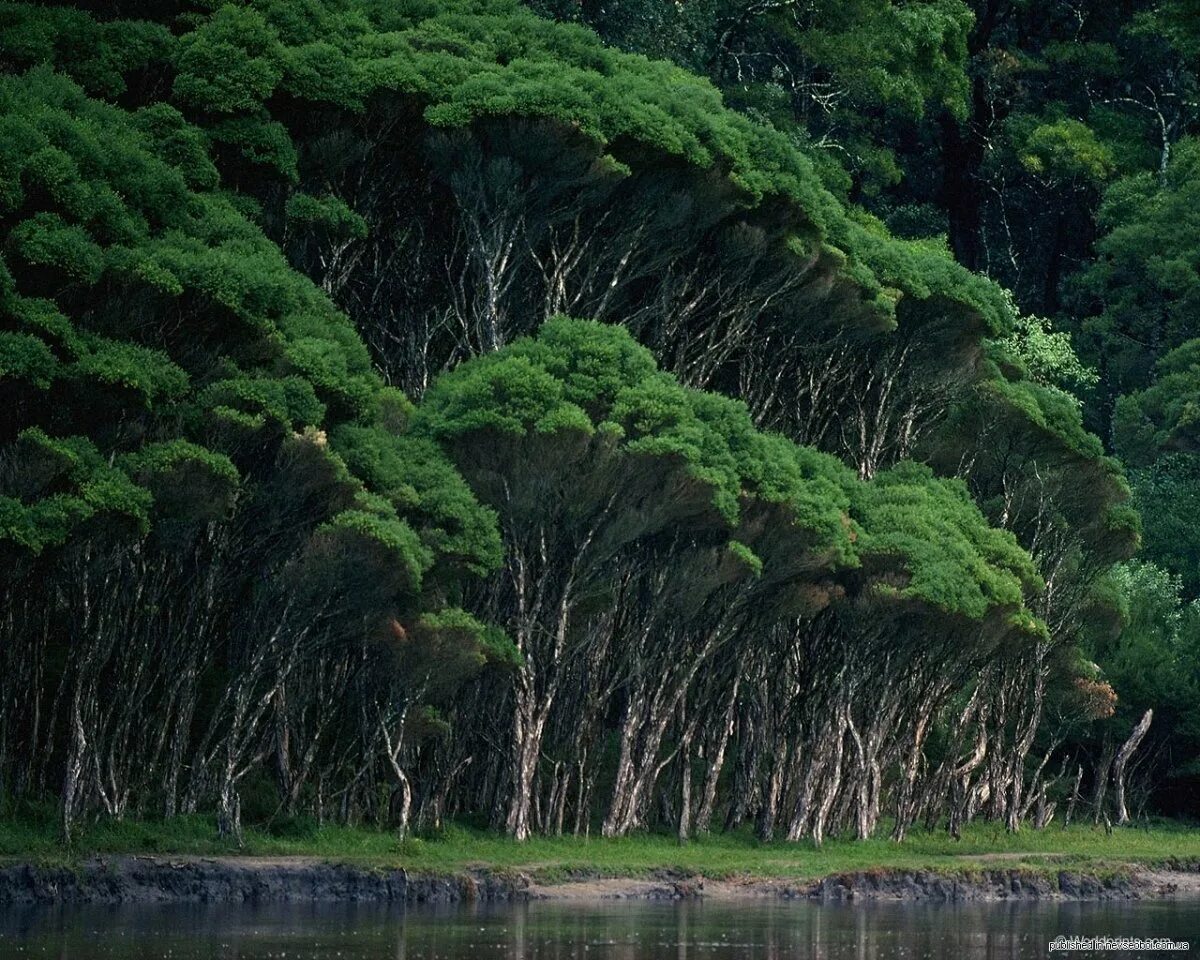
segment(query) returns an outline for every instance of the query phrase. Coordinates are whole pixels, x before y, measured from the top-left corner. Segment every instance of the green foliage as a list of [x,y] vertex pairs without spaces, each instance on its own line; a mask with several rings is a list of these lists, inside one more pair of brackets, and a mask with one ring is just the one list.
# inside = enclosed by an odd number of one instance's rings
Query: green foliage
[[[377,110],[379,92],[414,100],[432,125],[466,126],[491,117],[546,118],[587,136],[626,170],[654,166],[667,154],[710,176],[724,176],[741,193],[741,203],[796,222],[795,255],[807,262],[819,249],[824,267],[842,275],[835,310],[838,321],[887,325],[901,308],[910,318],[956,315],[963,327],[1004,335],[1010,316],[1000,290],[956,266],[943,241],[898,241],[870,216],[845,206],[823,188],[810,159],[784,134],[727,109],[712,86],[674,67],[619,53],[585,30],[541,21],[510,0],[462,0],[454,5],[393,11],[348,2],[312,5],[301,16],[284,4],[264,2],[204,19],[180,41],[187,64],[179,104],[197,117],[219,148],[289,181],[295,178],[297,152],[265,104],[281,93],[306,101],[316,109]],[[933,102],[960,112],[966,87],[961,71],[968,15],[958,2],[928,3],[916,8],[873,2],[822,10],[795,41],[813,63],[856,88],[855,97],[916,115]],[[361,237],[364,227],[341,201],[301,193],[287,203],[287,217],[297,226],[340,237]],[[299,337],[287,354],[300,373],[329,393],[350,385],[355,374],[322,346],[310,350]],[[1063,444],[1075,451],[1087,444],[1069,417],[1047,416],[1046,403],[1021,400],[1011,410],[1029,413],[1044,437],[1063,426]],[[1085,134],[1065,122],[1047,125],[1034,139],[1046,158],[1085,141]],[[204,56],[220,47],[236,66],[217,90]],[[550,431],[568,422],[586,430],[583,418],[566,404],[540,413]],[[362,415],[372,388],[344,389],[340,407]],[[544,399],[531,379],[522,386],[535,408]],[[516,391],[519,378],[515,368],[501,372]],[[237,276],[245,260],[238,260],[223,277]]]
[[266,115],[260,112],[254,115],[225,118],[213,122],[210,129],[210,137],[228,156],[238,158],[253,167],[263,167],[266,171],[293,183],[298,177],[297,165],[298,159],[294,145],[286,130],[280,123],[267,119]]
[[737,540],[731,540],[728,545],[729,552],[755,576],[760,576],[763,568],[763,561],[751,548]]
[[546,434],[572,429],[585,433],[593,432],[593,424],[581,408],[565,400],[562,384],[527,357],[514,354],[496,354],[457,369],[432,387],[418,411],[417,430],[436,439],[449,439],[487,430],[519,436],[531,431]]
[[239,422],[261,426],[269,423],[290,430],[321,423],[326,411],[309,381],[299,377],[248,377],[244,376],[215,381],[200,394],[200,401],[207,407]]
[[182,439],[176,439],[144,446],[136,452],[122,456],[120,466],[132,479],[151,493],[156,514],[177,519],[221,520],[230,513],[242,479],[236,467],[227,456]]
[[310,228],[316,228],[332,236],[340,238],[364,238],[368,231],[367,223],[362,217],[355,213],[342,201],[334,197],[316,197],[303,193],[295,193],[288,201],[286,210],[289,221]]
[[720,1],[678,4],[663,0],[634,0],[616,5],[585,6],[553,0],[536,0],[534,8],[561,19],[587,21],[608,43],[653,57],[668,58],[696,72],[708,73],[737,107],[766,120],[808,146],[826,182],[849,186],[848,168],[869,193],[899,178],[893,147],[881,131],[886,120],[905,122],[947,111],[964,114],[968,97],[967,40],[972,22],[970,5],[956,0],[924,0],[918,4],[876,0],[798,5],[739,5]]
[[9,236],[10,248],[27,266],[53,268],[64,280],[94,283],[99,279],[103,266],[103,255],[100,247],[94,243],[84,229],[67,223],[55,213],[40,212],[16,226]]
[[562,385],[564,400],[584,410],[593,423],[604,422],[615,405],[621,391],[653,377],[658,366],[651,352],[639,344],[623,328],[597,323],[579,323],[563,316],[547,320],[540,330],[536,340],[527,340],[510,348],[510,353],[529,358]]
[[0,379],[21,379],[40,389],[46,389],[59,374],[60,367],[50,347],[41,339],[30,334],[0,331]]
[[187,392],[188,375],[170,360],[163,352],[149,349],[138,344],[108,340],[104,338],[85,336],[79,342],[82,348],[77,360],[69,369],[71,375],[88,383],[116,386],[137,394],[142,405],[149,409],[161,401],[177,400]]
[[156,102],[137,110],[131,120],[146,136],[147,146],[154,150],[158,157],[181,173],[190,187],[201,190],[216,188],[219,182],[219,174],[209,155],[207,139],[203,131],[187,122],[182,113],[168,103]]
[[127,455],[124,460],[132,472],[146,476],[165,476],[185,465],[194,464],[201,467],[216,479],[231,487],[239,482],[238,471],[228,457],[184,440],[177,439],[160,443],[147,445],[135,453]]
[[[458,653],[466,653],[473,658],[477,667],[487,664],[510,666],[520,663],[521,655],[511,640],[497,627],[482,622],[464,610],[457,608],[447,608],[443,610],[423,614],[418,623],[418,642],[430,642],[435,638],[439,646],[445,648],[448,639]],[[433,663],[439,663],[436,656]]]
[[649,351],[638,345],[624,328],[559,317],[546,322],[537,338],[525,338],[496,353],[473,359],[440,378],[425,395],[414,420],[414,431],[445,443],[465,440],[483,443],[483,436],[572,435],[599,436],[599,442],[616,444],[618,454],[629,459],[650,458],[680,464],[688,476],[708,490],[713,508],[730,524],[737,523],[742,497],[755,495],[787,506],[798,523],[821,529],[830,544],[849,541],[842,520],[844,503],[827,496],[836,486],[820,474],[845,474],[836,461],[811,451],[806,454],[755,429],[744,403],[682,386],[673,376],[658,371]]
[[1144,390],[1121,397],[1117,403],[1114,415],[1114,441],[1118,451],[1132,466],[1147,466],[1162,453],[1175,451],[1192,453],[1200,451],[1200,361],[1200,340],[1193,340],[1167,355],[1159,365],[1161,374],[1153,384]]
[[[937,479],[929,468],[906,463],[864,485],[833,458],[756,429],[743,403],[681,386],[671,375],[656,371],[652,357],[621,328],[559,317],[546,322],[539,335],[470,361],[438,379],[416,412],[415,430],[468,453],[473,463],[486,463],[489,476],[509,460],[483,452],[491,444],[519,444],[528,436],[562,435],[562,447],[546,455],[564,457],[564,464],[545,463],[540,469],[548,476],[580,457],[571,436],[597,437],[598,444],[615,444],[615,455],[636,462],[646,457],[678,465],[707,491],[713,508],[733,529],[752,500],[782,505],[800,537],[793,549],[821,550],[832,567],[866,562],[883,583],[899,570],[905,582],[893,593],[946,613],[978,620],[999,609],[1023,629],[1039,629],[1023,606],[1026,591],[1039,589],[1040,579],[1030,559],[1011,533],[991,528],[962,483]],[[728,549],[755,575],[763,573],[764,561],[749,545],[732,538]],[[504,480],[504,489],[521,481],[512,475]],[[596,472],[608,468],[583,460]]]
[[1097,385],[1100,378],[1094,369],[1083,364],[1076,353],[1070,334],[1055,330],[1052,321],[1046,318],[1016,315],[1011,334],[999,343],[1006,352],[1022,364],[1030,379],[1043,386],[1061,389],[1076,395]]
[[57,6],[41,6],[35,9],[11,3],[0,10],[0,33],[4,38],[6,60],[19,69],[42,63],[71,63],[71,74],[90,94],[115,98],[127,91],[126,76],[168,60],[173,42],[169,29],[164,25],[143,20],[118,19],[101,22],[82,10]]
[[[1043,491],[1053,490],[1053,509],[1062,524],[1104,563],[1131,557],[1139,545],[1140,522],[1129,505],[1130,493],[1121,462],[1105,454],[1100,439],[1084,428],[1078,398],[1057,386],[1043,384],[1033,379],[987,378],[959,405],[947,428],[949,448],[936,459],[954,456],[955,445],[974,432],[980,438],[971,480],[982,502],[1004,498],[1005,469],[1020,471],[1009,475],[1008,483],[1029,482]],[[1011,356],[1001,344],[997,358],[1005,364]]]
[[896,561],[906,574],[900,586],[884,580],[879,588],[896,596],[920,601],[944,612],[979,620],[995,610],[1006,612],[1021,629],[1042,629],[1022,606],[1026,592],[1041,588],[1041,580],[1032,561],[1011,532],[990,527],[961,482],[936,478],[928,468],[908,462],[878,475],[871,483],[858,488],[852,510],[863,532],[856,546],[869,570],[881,557]]
[[1146,172],[1116,182],[1105,194],[1097,219],[1103,235],[1097,244],[1098,259],[1081,274],[1078,283],[1081,296],[1097,303],[1101,309],[1084,326],[1086,357],[1092,363],[1103,357],[1109,394],[1120,394],[1147,386],[1153,376],[1154,364],[1169,351],[1200,335],[1196,319],[1200,312],[1200,225],[1195,212],[1200,206],[1200,142],[1189,138],[1176,145],[1164,181]]
[[[845,279],[863,289],[854,308],[869,324],[889,321],[898,291],[919,301],[940,295],[994,327],[1000,323],[996,290],[957,267],[943,248],[906,245],[847,209],[823,188],[810,160],[786,135],[726,108],[717,90],[696,76],[664,62],[651,61],[607,47],[590,31],[537,18],[515,0],[470,0],[394,11],[374,5],[340,1],[314,5],[302,17],[282,4],[262,0],[246,8],[225,6],[180,37],[175,95],[181,107],[214,117],[204,121],[212,137],[252,164],[263,165],[286,179],[294,179],[296,155],[284,131],[262,107],[278,91],[314,104],[363,111],[371,96],[386,91],[416,99],[433,126],[461,127],[489,117],[540,118],[558,122],[613,150],[618,163],[648,163],[664,155],[727,178],[749,205],[786,201],[796,222],[846,254]],[[875,0],[851,11],[841,5],[826,12],[845,21],[830,33],[812,29],[808,40],[841,79],[863,77],[856,64],[866,43],[875,66],[866,81],[872,98],[918,111],[926,101],[959,102],[965,90],[960,73],[948,64],[961,57],[968,14],[957,0],[932,0],[913,9]],[[72,62],[49,51],[44,56],[70,70]]]
[[195,29],[179,39],[173,95],[185,106],[211,113],[230,113],[255,108],[271,95],[282,77],[281,50],[276,33],[264,18],[255,10],[226,4],[221,6]]
[[48,547],[62,544],[78,525],[98,517],[130,522],[134,529],[144,529],[148,526],[151,497],[149,491],[136,485],[125,473],[109,464],[93,444],[84,437],[53,438],[38,428],[29,428],[20,433],[11,454],[18,467],[4,494],[0,496],[0,541],[10,541],[36,555]]
[[1077,399],[1056,386],[1048,386],[1032,380],[1012,381],[996,379],[984,382],[981,391],[993,402],[1020,417],[1030,434],[1039,433],[1044,444],[1054,446],[1083,459],[1097,461],[1104,455],[1100,439],[1086,431],[1082,423]]
[[480,574],[490,572],[500,562],[500,546],[494,513],[477,502],[462,478],[430,441],[410,436],[395,436],[375,427],[344,425],[337,428],[332,435],[332,445],[354,474],[416,524],[426,542],[439,556]]
[[1131,470],[1131,478],[1135,503],[1141,515],[1145,536],[1144,558],[1180,576],[1186,597],[1190,599],[1200,596],[1200,539],[1196,536],[1200,528],[1200,458],[1190,454],[1168,454],[1158,458],[1148,467]]
[[[543,20],[516,0],[253,0],[145,8],[147,20],[112,20],[60,5],[8,3],[0,17],[0,397],[13,411],[0,436],[0,541],[25,563],[53,564],[71,542],[220,545],[244,537],[228,582],[250,600],[229,622],[253,635],[254,617],[296,597],[330,638],[369,643],[386,668],[370,681],[414,700],[407,733],[430,740],[451,730],[439,707],[486,667],[530,668],[508,636],[456,607],[497,589],[506,551],[523,535],[546,564],[572,570],[581,544],[599,543],[600,567],[632,548],[680,558],[680,618],[706,618],[727,586],[755,596],[756,612],[808,610],[862,594],[934,634],[1048,634],[1031,610],[1043,579],[1025,548],[1059,538],[1069,587],[1038,603],[1062,642],[1077,611],[1052,609],[1060,595],[1088,595],[1088,577],[1135,546],[1139,527],[1119,465],[1085,426],[1079,397],[1100,398],[1086,412],[1132,464],[1151,553],[1196,580],[1191,462],[1200,451],[1199,145],[1188,135],[1195,39],[1183,0],[1135,16],[1099,14],[1065,38],[1061,18],[1019,4],[998,16],[959,0],[856,0],[744,8],[723,2],[535,5],[563,19],[588,19],[615,47],[584,26]],[[531,336],[478,356],[424,348],[418,405],[383,384],[359,330],[398,339],[469,322],[462,304],[412,317],[372,284],[386,275],[421,292],[424,255],[449,274],[469,260],[454,296],[469,301],[496,212],[484,209],[469,251],[425,243],[419,211],[462,200],[474,158],[489,177],[514,137],[524,152],[507,184],[545,212],[544,237],[517,215],[511,247],[603,245],[611,211],[576,219],[560,190],[657,205],[679,245],[710,246],[713,276],[695,276],[636,243],[622,307],[595,314],[629,321],[653,345],[657,327],[687,327],[687,296],[655,309],[650,280],[709,283],[724,306],[746,294],[737,275],[748,247],[788,278],[720,369],[695,381],[741,389],[745,353],[779,348],[784,378],[792,357],[842,333],[868,360],[849,394],[814,412],[798,389],[796,417],[829,412],[828,449],[860,427],[849,407],[869,404],[891,344],[922,353],[895,389],[944,385],[946,414],[906,410],[904,451],[971,485],[906,461],[862,479],[835,457],[758,427],[766,406],[685,385],[688,364],[616,325],[554,317]],[[1133,702],[1149,701],[1163,668],[1195,673],[1195,613],[1180,606],[1185,580],[1132,563],[1109,584],[1129,618],[1128,641],[1102,653]],[[1062,272],[1086,254],[1095,199],[1111,179],[1098,212],[1098,258],[1071,285],[1081,313],[1080,361],[1058,312]],[[1145,50],[1180,57],[1141,84],[1160,111],[1161,142],[1145,145],[1151,111],[1114,85]],[[1011,280],[1030,313],[954,257]],[[596,576],[585,602],[608,607],[623,589]],[[805,606],[777,599],[800,580],[819,600]],[[682,332],[686,350],[704,350],[715,330]],[[917,239],[898,240],[861,201]],[[1048,502],[1035,527],[1021,509]],[[1186,683],[1169,689],[1190,705],[1196,694]],[[381,253],[372,278],[355,271]],[[633,223],[639,244],[660,241]]]
[[1114,162],[1111,149],[1099,141],[1093,129],[1080,121],[1069,119],[1063,119],[1048,123],[1040,123],[1025,132],[1019,149],[1021,165],[1030,173],[1049,182],[1104,181],[1114,172]]
[[875,105],[896,108],[912,116],[922,116],[927,109],[946,108],[961,116],[969,89],[963,67],[967,53],[967,38],[973,17],[968,7],[957,0],[929,0],[914,4],[895,3],[890,0],[857,0],[849,3],[825,3],[808,13],[809,23],[796,32],[795,42],[800,52],[847,90],[859,111],[865,112]]
[[[1124,623],[1119,635],[1094,651],[1120,695],[1117,708],[1126,725],[1133,725],[1147,707],[1154,707],[1160,723],[1179,737],[1180,756],[1188,756],[1200,741],[1200,609],[1195,602],[1183,603],[1181,578],[1149,562],[1133,561],[1115,567],[1111,574],[1122,602]],[[1190,751],[1183,745],[1184,736],[1192,746]]]
[[[431,444],[386,435],[371,422],[397,423],[404,404],[383,388],[354,329],[321,292],[289,268],[279,250],[220,193],[206,135],[170,106],[156,103],[132,114],[88,98],[77,86],[43,68],[0,80],[5,136],[0,147],[0,196],[7,214],[2,276],[18,278],[0,291],[8,329],[0,333],[0,377],[48,391],[63,383],[52,410],[37,411],[12,453],[22,467],[4,483],[2,539],[36,553],[64,543],[75,528],[102,516],[126,516],[141,530],[154,518],[175,522],[226,518],[245,475],[264,476],[274,446],[295,433],[352,421],[402,450],[405,496],[394,497],[384,513],[336,509],[318,536],[365,556],[366,544],[374,544],[372,561],[402,571],[400,590],[418,591],[437,554],[474,571],[489,568],[499,553],[493,520]],[[211,113],[237,110],[269,88],[264,68],[273,48],[249,28],[267,29],[258,14],[227,8],[183,47],[182,100],[193,107],[204,96]],[[297,198],[292,213],[312,225],[361,233],[361,226],[339,202]],[[230,73],[214,66],[235,46],[247,61]],[[333,509],[341,488],[362,483],[348,476],[328,488]],[[317,471],[346,471],[340,461],[317,458]],[[421,535],[395,512],[410,511]]]
[[1195,0],[1169,0],[1155,8],[1152,13],[1143,14],[1145,28],[1166,35],[1173,47],[1186,57],[1193,61],[1200,56],[1200,29],[1197,25],[1197,12]]
[[367,568],[386,571],[388,575],[401,578],[403,588],[414,592],[420,589],[422,578],[432,564],[433,555],[421,542],[419,536],[407,523],[395,516],[387,517],[363,510],[347,510],[339,513],[317,530],[318,541],[322,538],[339,541],[346,548],[351,566],[362,565],[362,549],[367,553],[372,561]]

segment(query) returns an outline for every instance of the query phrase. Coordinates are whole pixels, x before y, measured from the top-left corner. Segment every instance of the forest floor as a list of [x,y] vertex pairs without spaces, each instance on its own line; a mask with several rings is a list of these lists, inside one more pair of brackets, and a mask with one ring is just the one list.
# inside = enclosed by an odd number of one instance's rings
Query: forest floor
[[130,854],[279,860],[297,858],[444,875],[472,871],[519,872],[542,884],[610,878],[651,878],[664,875],[701,876],[717,881],[742,878],[811,879],[852,872],[925,870],[946,873],[1005,868],[1051,872],[1071,870],[1103,875],[1136,867],[1171,866],[1200,871],[1200,828],[1164,820],[1109,831],[1089,823],[1010,833],[993,824],[972,824],[956,842],[943,831],[914,830],[901,845],[888,840],[886,828],[872,840],[830,839],[819,849],[810,843],[760,843],[748,833],[710,836],[681,845],[671,836],[650,834],[617,839],[563,837],[514,842],[492,832],[454,825],[435,836],[399,840],[394,834],[361,827],[318,826],[305,820],[276,821],[270,828],[247,827],[241,849],[217,835],[212,817],[196,815],[165,821],[105,821],[83,826],[70,849],[59,844],[54,819],[46,812],[0,813],[0,860],[36,863],[67,863],[98,855]]

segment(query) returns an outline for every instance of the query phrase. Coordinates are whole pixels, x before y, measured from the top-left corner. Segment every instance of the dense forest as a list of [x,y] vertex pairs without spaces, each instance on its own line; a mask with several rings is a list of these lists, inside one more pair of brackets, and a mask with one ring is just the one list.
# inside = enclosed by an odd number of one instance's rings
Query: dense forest
[[208,815],[235,840],[244,822],[296,817],[425,832],[462,819],[524,839],[534,834],[751,831],[763,839],[820,841],[992,821],[1011,831],[1200,811],[1200,7],[1195,0],[609,0],[85,0],[0,4],[0,806],[53,806],[66,841],[90,820]]

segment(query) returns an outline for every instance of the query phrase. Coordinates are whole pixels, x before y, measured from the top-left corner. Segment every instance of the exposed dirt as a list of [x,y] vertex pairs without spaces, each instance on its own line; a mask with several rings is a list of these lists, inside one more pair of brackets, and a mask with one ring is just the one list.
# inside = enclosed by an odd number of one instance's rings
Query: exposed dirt
[[[16,903],[290,902],[341,901],[400,902],[448,902],[540,899],[590,901],[613,899],[684,900],[804,899],[821,901],[898,900],[953,902],[1015,900],[1100,900],[1154,898],[1200,898],[1200,864],[1151,869],[1132,864],[1106,865],[1104,874],[1046,866],[976,867],[942,870],[873,870],[833,875],[816,880],[752,877],[713,880],[665,871],[649,878],[577,878],[561,883],[538,881],[523,873],[475,869],[456,874],[432,875],[403,870],[331,863],[304,857],[182,857],[116,856],[90,859],[68,867],[13,863],[0,866],[0,905]],[[1031,855],[994,854],[970,858],[977,861],[1027,859]]]
[[748,877],[718,881],[701,877],[640,880],[620,879],[588,879],[549,884],[532,883],[527,891],[528,897],[553,900],[591,901],[609,899],[701,899],[719,901],[756,899],[859,900],[919,900],[951,902],[1018,900],[1098,900],[1160,898],[1200,898],[1200,873],[1169,870],[1148,870],[1132,865],[1103,876],[1066,870],[1057,872],[1022,869],[955,871],[914,871],[878,870],[835,875],[813,881]]
[[1156,891],[1153,895],[1161,897],[1172,897],[1192,899],[1200,898],[1200,873],[1174,870],[1143,870],[1138,873],[1138,880]]

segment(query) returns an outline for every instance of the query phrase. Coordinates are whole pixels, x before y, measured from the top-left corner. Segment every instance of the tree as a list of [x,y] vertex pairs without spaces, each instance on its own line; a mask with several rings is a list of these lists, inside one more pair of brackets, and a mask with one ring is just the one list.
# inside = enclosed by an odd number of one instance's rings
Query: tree
[[[1183,488],[1193,439],[1193,349],[1186,316],[1192,41],[1181,7],[1050,10],[1019,4],[910,3],[630,4],[551,11],[599,28],[550,21],[513,0],[464,0],[413,8],[351,0],[232,5],[122,3],[122,21],[103,5],[9,4],[0,14],[0,402],[0,546],[6,562],[0,713],[0,790],[61,800],[65,833],[83,816],[208,809],[236,837],[246,782],[271,782],[281,812],[388,824],[402,833],[468,813],[514,833],[671,828],[678,836],[753,820],[761,837],[871,836],[888,810],[899,838],[918,820],[1050,822],[1065,761],[1116,756],[1121,716],[1104,726],[1113,691],[1080,647],[1115,635],[1119,608],[1104,572],[1136,548],[1139,528],[1121,468],[1086,422],[1138,465],[1136,497]],[[1071,288],[1096,337],[1076,356],[1059,295],[1063,277],[1087,257],[1102,190],[1102,259]],[[1188,512],[1184,496],[1151,518],[1154,556],[1190,557],[1188,542],[1164,543]],[[1121,338],[1157,337],[1114,376]],[[1149,752],[1130,748],[1118,763],[1117,793]],[[1158,705],[1148,741],[1178,724]]]
[[[546,725],[581,637],[579,610],[613,588],[636,550],[656,550],[656,565],[716,564],[707,589],[755,571],[763,562],[734,536],[748,496],[792,505],[791,524],[812,540],[811,552],[836,558],[849,547],[835,485],[821,478],[808,479],[785,447],[768,448],[739,404],[689,390],[658,371],[651,355],[620,328],[556,318],[545,324],[536,340],[521,340],[502,351],[470,361],[439,379],[423,399],[415,422],[417,431],[442,442],[483,501],[498,512],[505,542],[505,572],[494,580],[481,612],[499,621],[513,636],[521,659],[513,692],[511,756],[505,828],[518,840],[529,837],[534,781]],[[719,635],[718,623],[707,624],[710,637],[690,653],[699,664]],[[674,608],[676,616],[694,616],[703,609],[704,590],[692,585],[691,599],[698,609]],[[648,632],[663,613],[655,610],[645,628]]]
[[[221,194],[200,133],[164,104],[135,115],[89,98],[69,80],[43,69],[0,80],[5,105],[4,249],[0,288],[3,394],[12,399],[0,438],[0,542],[6,558],[5,711],[0,762],[6,787],[36,793],[57,775],[65,837],[83,812],[98,806],[113,817],[159,804],[169,813],[215,798],[222,832],[239,834],[238,784],[260,761],[273,737],[287,793],[295,798],[328,743],[316,734],[297,761],[285,747],[297,722],[328,731],[334,695],[364,681],[355,671],[383,623],[440,608],[457,577],[493,566],[499,555],[494,523],[433,445],[402,438],[406,400],[381,385],[353,328],[320,291],[288,268],[279,250]],[[359,477],[328,442],[326,428],[334,431]],[[377,747],[374,734],[358,747],[368,757]],[[24,705],[50,722],[22,720]],[[310,670],[311,661],[328,659],[328,670]],[[458,633],[473,650],[480,640]]]
[[[1139,753],[1154,773],[1140,778],[1148,785],[1159,785],[1173,776],[1187,776],[1195,751],[1195,718],[1200,689],[1200,661],[1197,656],[1197,620],[1194,602],[1186,603],[1181,599],[1182,585],[1178,576],[1145,561],[1131,561],[1114,568],[1112,575],[1124,624],[1120,632],[1097,635],[1090,652],[1104,667],[1104,672],[1119,694],[1112,736],[1130,746],[1130,755],[1147,734],[1141,723],[1149,726],[1149,740]],[[1124,796],[1123,768],[1113,767],[1117,819],[1121,819]],[[1153,724],[1147,718],[1147,711],[1153,711]]]
[[1103,358],[1106,401],[1102,409],[1110,409],[1117,396],[1148,387],[1154,378],[1154,363],[1196,336],[1195,322],[1197,290],[1195,259],[1197,236],[1194,220],[1197,168],[1200,157],[1195,141],[1185,140],[1178,144],[1162,181],[1152,172],[1138,174],[1116,183],[1107,192],[1097,218],[1104,234],[1097,244],[1098,259],[1079,277],[1079,287],[1085,304],[1103,305],[1084,325],[1086,357]]

